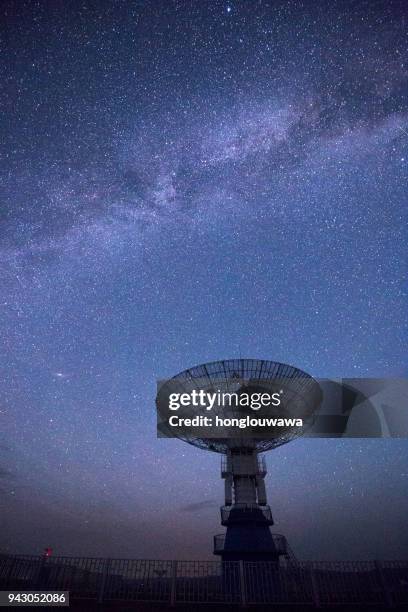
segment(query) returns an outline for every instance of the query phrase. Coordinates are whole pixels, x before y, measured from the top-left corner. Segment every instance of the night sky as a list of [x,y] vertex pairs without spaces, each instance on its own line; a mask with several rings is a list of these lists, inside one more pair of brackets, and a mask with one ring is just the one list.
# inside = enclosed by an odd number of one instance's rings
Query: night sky
[[[0,551],[38,554],[48,545],[58,554],[147,558],[212,558],[212,535],[221,531],[218,507],[224,502],[219,455],[194,448],[178,440],[156,439],[155,381],[201,362],[242,356],[287,362],[319,377],[406,376],[407,306],[408,31],[406,2],[158,1],[6,1],[1,4],[0,323]],[[334,559],[408,558],[408,440],[298,440],[269,453],[267,486],[277,532],[285,534],[299,558]]]

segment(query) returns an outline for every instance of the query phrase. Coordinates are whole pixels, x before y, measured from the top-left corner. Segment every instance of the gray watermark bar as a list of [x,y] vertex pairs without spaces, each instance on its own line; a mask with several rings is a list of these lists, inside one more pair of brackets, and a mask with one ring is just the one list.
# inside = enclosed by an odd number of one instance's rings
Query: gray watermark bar
[[186,440],[201,439],[223,439],[249,438],[269,440],[299,436],[325,438],[341,437],[346,438],[408,438],[408,379],[352,378],[330,379],[305,379],[283,378],[271,380],[254,379],[216,380],[205,377],[189,381],[174,379],[157,381],[157,437],[174,437]]

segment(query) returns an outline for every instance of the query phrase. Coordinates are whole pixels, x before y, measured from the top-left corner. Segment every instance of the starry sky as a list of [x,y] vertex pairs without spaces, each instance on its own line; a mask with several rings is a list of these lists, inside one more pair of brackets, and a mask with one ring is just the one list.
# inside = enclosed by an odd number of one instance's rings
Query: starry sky
[[[38,554],[48,545],[58,554],[150,558],[212,559],[212,535],[221,531],[218,507],[224,502],[219,456],[176,440],[156,439],[155,381],[202,362],[242,356],[287,362],[319,377],[406,376],[407,298],[408,28],[405,2],[220,0],[104,0],[79,2],[6,0],[1,4],[0,331],[2,358],[0,365],[0,551]],[[299,440],[268,453],[267,488],[277,531],[285,534],[299,558],[331,559],[408,558],[408,442],[404,440]]]

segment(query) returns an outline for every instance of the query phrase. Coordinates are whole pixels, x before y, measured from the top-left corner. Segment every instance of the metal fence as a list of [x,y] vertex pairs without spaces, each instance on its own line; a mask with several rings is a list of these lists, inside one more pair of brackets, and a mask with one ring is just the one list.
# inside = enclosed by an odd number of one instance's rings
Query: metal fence
[[287,563],[283,566],[270,562],[174,561],[62,557],[48,558],[22,555],[4,556],[0,557],[0,589],[28,590],[41,589],[70,591],[71,598],[88,598],[100,601],[121,600],[148,602],[160,602],[170,605],[193,603],[254,605],[269,604],[299,604],[313,606],[328,606],[338,604],[378,604],[392,606],[408,604],[408,561],[328,562],[305,562]]

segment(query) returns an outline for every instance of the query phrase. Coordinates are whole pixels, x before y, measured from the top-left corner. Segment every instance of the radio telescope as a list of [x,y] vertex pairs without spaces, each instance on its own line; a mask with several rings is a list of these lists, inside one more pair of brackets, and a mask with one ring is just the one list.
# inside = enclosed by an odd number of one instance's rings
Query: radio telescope
[[[226,533],[214,536],[214,554],[221,556],[222,560],[269,560],[278,561],[281,555],[289,555],[284,536],[271,533],[270,528],[274,523],[271,510],[268,504],[264,479],[267,473],[265,458],[261,453],[273,449],[294,439],[303,433],[305,429],[291,425],[269,433],[268,438],[255,427],[244,435],[231,434],[231,430],[219,428],[213,437],[198,436],[186,435],[184,429],[170,434],[201,449],[221,453],[221,475],[225,482],[225,503],[221,508],[221,524],[227,527]],[[308,423],[321,404],[322,394],[319,384],[308,374],[292,366],[272,361],[248,359],[235,359],[208,363],[185,370],[162,384],[158,391],[156,402],[159,416],[165,414],[168,407],[168,400],[171,393],[190,393],[195,389],[233,393],[258,393],[268,390],[278,390],[285,395],[285,406],[279,408],[281,414],[301,416],[304,423]],[[202,407],[189,407],[188,415],[193,416],[202,414]]]

